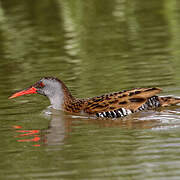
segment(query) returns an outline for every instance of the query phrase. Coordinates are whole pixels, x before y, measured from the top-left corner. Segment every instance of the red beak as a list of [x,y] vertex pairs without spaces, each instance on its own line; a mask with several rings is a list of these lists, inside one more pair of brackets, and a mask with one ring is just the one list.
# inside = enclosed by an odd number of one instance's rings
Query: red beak
[[36,88],[32,86],[32,87],[25,90],[23,90],[13,94],[13,95],[8,98],[9,99],[10,99],[20,96],[28,94],[32,94],[37,93],[37,89]]

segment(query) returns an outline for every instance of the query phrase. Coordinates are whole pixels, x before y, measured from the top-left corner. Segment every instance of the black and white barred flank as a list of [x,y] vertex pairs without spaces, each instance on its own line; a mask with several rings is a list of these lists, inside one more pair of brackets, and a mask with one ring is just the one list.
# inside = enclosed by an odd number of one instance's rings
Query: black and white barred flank
[[157,96],[152,96],[154,97],[149,98],[146,103],[145,103],[135,111],[129,109],[121,108],[117,110],[110,111],[97,113],[96,114],[97,117],[108,118],[113,118],[124,117],[135,112],[146,110],[158,107],[160,106],[160,102]]
[[133,111],[129,109],[121,108],[117,110],[110,111],[98,113],[96,113],[97,118],[98,117],[102,117],[103,119],[103,117],[108,118],[112,118],[123,117],[133,113]]
[[160,107],[160,102],[158,98],[158,96],[154,96],[150,98],[149,98],[146,103],[145,103],[140,107],[139,107],[137,111],[148,110],[153,108]]

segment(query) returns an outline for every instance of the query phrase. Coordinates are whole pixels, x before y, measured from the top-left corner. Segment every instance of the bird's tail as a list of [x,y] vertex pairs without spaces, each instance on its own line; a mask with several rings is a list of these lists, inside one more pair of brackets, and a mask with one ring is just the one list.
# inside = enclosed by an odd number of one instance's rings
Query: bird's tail
[[175,105],[179,103],[180,103],[180,98],[171,97],[167,96],[169,97],[163,97],[159,96],[159,98],[158,96],[161,106],[166,106]]

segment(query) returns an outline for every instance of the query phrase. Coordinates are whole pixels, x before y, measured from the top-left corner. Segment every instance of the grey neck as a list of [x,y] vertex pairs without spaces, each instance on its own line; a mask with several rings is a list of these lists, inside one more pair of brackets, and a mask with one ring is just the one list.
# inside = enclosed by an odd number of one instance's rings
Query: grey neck
[[64,102],[64,95],[60,93],[57,95],[55,95],[51,97],[49,97],[50,102],[53,109],[62,110],[63,109],[62,106]]
[[[48,82],[44,89],[45,95],[49,98],[52,108],[59,110],[63,109],[64,99],[64,93],[62,85],[57,81],[55,80],[51,80],[50,82],[49,80]],[[43,81],[47,81],[48,80],[45,80]]]

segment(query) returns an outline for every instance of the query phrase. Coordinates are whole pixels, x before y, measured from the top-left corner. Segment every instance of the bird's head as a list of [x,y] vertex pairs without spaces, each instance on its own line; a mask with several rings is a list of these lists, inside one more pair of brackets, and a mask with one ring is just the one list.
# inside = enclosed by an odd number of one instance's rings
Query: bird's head
[[43,78],[28,88],[22,90],[15,93],[11,96],[8,98],[10,99],[24,95],[29,94],[40,94],[48,97],[54,109],[62,109],[62,104],[64,100],[64,95],[65,93],[70,94],[67,88],[64,84],[63,82],[56,78],[50,77],[47,77]]

